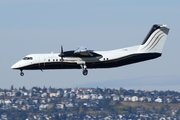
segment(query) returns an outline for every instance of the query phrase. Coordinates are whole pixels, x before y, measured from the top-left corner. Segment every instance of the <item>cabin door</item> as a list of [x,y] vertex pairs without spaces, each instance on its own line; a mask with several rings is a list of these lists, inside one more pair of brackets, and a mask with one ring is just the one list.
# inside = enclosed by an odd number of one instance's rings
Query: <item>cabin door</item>
[[39,59],[39,66],[41,69],[45,68],[45,57],[44,56],[40,56]]

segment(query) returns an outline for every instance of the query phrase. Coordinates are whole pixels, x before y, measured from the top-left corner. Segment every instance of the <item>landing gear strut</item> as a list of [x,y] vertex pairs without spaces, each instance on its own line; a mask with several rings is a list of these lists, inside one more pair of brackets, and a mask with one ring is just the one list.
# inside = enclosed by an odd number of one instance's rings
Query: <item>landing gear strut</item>
[[20,75],[23,76],[24,76],[24,74],[23,70],[21,70]]
[[87,66],[84,64],[82,64],[80,65],[83,70],[83,72],[82,72],[85,77],[88,73]]

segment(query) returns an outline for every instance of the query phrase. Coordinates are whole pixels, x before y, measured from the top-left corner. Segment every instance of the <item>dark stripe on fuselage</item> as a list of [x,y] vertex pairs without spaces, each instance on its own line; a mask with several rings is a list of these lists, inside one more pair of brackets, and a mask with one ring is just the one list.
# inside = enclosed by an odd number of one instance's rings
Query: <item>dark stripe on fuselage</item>
[[[104,61],[101,61],[93,63],[86,63],[87,68],[106,68],[117,67],[130,64],[139,62],[148,60],[156,58],[161,56],[161,53],[143,53],[141,54],[134,54],[123,57],[117,59]],[[34,70],[38,69],[37,70],[41,69],[45,70],[46,69],[81,69],[80,65],[75,63],[61,62],[46,62],[48,63],[34,64],[21,68],[23,70]]]

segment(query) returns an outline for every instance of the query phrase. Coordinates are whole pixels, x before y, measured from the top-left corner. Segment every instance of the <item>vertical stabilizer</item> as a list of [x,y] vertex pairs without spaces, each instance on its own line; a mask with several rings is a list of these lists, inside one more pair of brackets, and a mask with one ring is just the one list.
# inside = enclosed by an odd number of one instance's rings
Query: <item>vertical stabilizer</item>
[[155,24],[155,26],[154,24],[144,40],[142,44],[141,44],[139,49],[138,52],[154,52],[161,53],[165,42],[168,34],[169,30],[166,25],[159,25]]

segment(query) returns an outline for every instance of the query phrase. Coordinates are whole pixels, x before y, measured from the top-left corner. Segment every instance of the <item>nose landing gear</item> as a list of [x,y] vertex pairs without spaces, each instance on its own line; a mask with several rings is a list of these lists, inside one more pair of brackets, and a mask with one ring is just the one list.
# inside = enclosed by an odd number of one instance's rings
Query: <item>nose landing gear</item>
[[88,70],[87,69],[83,69],[83,74],[85,77],[88,73]]
[[19,70],[21,71],[20,74],[22,76],[24,76],[24,74],[23,70]]

